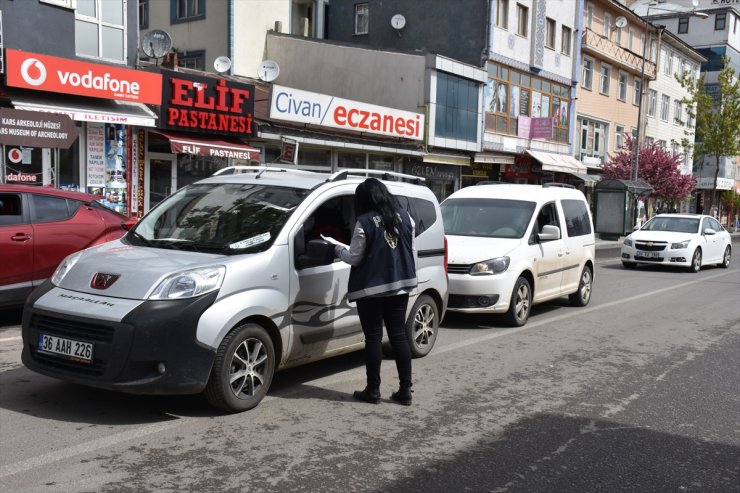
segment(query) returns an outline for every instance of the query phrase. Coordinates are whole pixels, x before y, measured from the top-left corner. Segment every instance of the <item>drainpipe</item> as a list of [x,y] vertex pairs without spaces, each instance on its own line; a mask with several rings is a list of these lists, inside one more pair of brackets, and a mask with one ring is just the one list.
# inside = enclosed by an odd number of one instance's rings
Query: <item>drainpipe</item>
[[231,66],[229,69],[229,75],[233,75],[235,62],[234,59],[234,38],[233,40],[235,28],[234,23],[235,22],[234,15],[234,0],[229,0],[228,5],[227,18],[228,16],[227,23],[228,27],[227,28],[227,52],[230,60],[232,61]]
[[[578,19],[573,35],[573,45],[572,49],[573,57],[573,71],[572,76],[570,109],[569,138],[568,140],[569,154],[575,157],[576,143],[577,113],[576,114],[577,100],[577,90],[581,72],[582,37],[584,32],[584,0],[579,0],[576,4],[575,18]],[[580,161],[580,152],[578,157]],[[579,142],[578,147],[581,147]]]

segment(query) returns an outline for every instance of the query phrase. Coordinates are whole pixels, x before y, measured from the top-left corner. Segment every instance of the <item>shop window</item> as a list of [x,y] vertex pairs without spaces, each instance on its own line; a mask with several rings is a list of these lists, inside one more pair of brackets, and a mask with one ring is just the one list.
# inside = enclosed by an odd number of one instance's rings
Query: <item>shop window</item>
[[392,171],[394,170],[394,161],[392,156],[369,155],[369,168],[377,170]]
[[75,46],[77,55],[88,56],[118,61],[125,61],[126,57],[126,0],[77,0],[77,6],[75,12]]
[[369,7],[368,3],[361,3],[355,5],[355,26],[354,35],[364,35],[368,34],[369,30]]
[[170,21],[174,24],[184,22],[188,22],[206,18],[206,7],[205,9],[206,0],[171,0],[171,17]]
[[331,152],[328,150],[312,148],[301,145],[298,152],[298,161],[297,161],[302,169],[325,171],[329,171],[331,167]]
[[337,168],[367,169],[366,162],[366,154],[352,153],[337,153]]
[[478,137],[477,133],[478,113],[478,84],[474,81],[442,72],[437,72],[436,114],[435,123],[435,136],[471,142],[476,142]]

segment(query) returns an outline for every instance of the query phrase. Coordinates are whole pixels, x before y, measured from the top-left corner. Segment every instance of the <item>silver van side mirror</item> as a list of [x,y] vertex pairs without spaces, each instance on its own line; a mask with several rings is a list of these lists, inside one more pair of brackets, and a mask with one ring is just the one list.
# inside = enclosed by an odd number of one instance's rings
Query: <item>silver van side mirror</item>
[[560,228],[556,226],[552,225],[544,225],[542,231],[537,235],[538,241],[550,241],[560,239]]

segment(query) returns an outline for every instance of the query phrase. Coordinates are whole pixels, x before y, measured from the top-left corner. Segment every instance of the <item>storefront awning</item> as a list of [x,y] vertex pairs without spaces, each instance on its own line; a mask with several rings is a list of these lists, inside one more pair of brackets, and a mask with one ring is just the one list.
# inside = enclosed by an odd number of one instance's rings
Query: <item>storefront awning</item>
[[85,98],[70,96],[64,99],[46,95],[38,95],[27,93],[17,95],[11,94],[10,99],[14,108],[21,110],[65,114],[76,121],[95,122],[152,127],[156,125],[157,115],[144,104],[135,102],[125,102],[113,100]]
[[542,169],[546,171],[550,171],[568,173],[587,173],[587,167],[573,157],[568,155],[551,153],[540,151],[527,150],[526,152],[542,164]]
[[496,154],[486,153],[476,153],[473,160],[475,163],[498,164],[509,164],[513,165],[515,162],[515,156],[511,155]]
[[189,136],[157,130],[156,132],[170,141],[171,151],[174,153],[179,153],[248,160],[259,161],[260,149],[248,145],[234,140],[225,140],[214,137],[206,136]]
[[470,158],[466,156],[430,153],[431,154],[425,154],[422,159],[424,163],[444,164],[460,166],[470,166]]
[[583,184],[587,187],[592,187],[601,180],[600,175],[592,175],[580,173],[569,173],[585,183]]

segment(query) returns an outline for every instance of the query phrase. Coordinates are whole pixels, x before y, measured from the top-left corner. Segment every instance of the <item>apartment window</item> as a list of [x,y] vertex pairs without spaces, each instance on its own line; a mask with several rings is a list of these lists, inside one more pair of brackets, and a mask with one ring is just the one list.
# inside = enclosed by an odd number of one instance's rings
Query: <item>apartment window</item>
[[587,9],[587,28],[592,29],[594,14],[594,7],[592,4],[588,4]]
[[648,116],[655,117],[656,113],[657,97],[657,90],[649,90],[648,101]]
[[616,31],[616,44],[617,44],[621,46],[622,40],[622,29],[621,27],[617,27],[615,33]]
[[205,71],[205,52],[201,50],[197,51],[191,51],[185,52],[178,54],[178,66],[198,70]]
[[718,13],[716,14],[715,15],[715,21],[714,30],[717,31],[722,31],[725,29],[726,25],[726,13]]
[[665,150],[666,148],[666,141],[662,139],[661,139],[657,141],[658,146]]
[[633,28],[629,28],[628,33],[628,50],[631,51],[633,50],[633,41],[635,36],[635,32]]
[[651,40],[650,53],[650,60],[655,63],[657,60],[657,41],[653,40]]
[[572,33],[571,29],[565,26],[562,26],[561,38],[561,53],[566,55],[570,55],[571,51],[571,43]]
[[622,101],[626,101],[628,77],[627,73],[619,71],[618,80],[618,99]]
[[556,34],[556,23],[554,19],[546,18],[546,46],[553,49],[555,48]]
[[676,64],[677,74],[680,78],[682,76],[685,70],[685,64],[683,60],[679,59],[678,59]]
[[504,29],[508,29],[508,11],[509,5],[508,0],[497,0],[496,25]]
[[368,3],[361,3],[355,5],[355,35],[363,35],[368,34],[369,30],[369,7]]
[[646,147],[650,147],[652,146],[654,142],[654,138],[652,137],[645,137],[645,145]]
[[625,131],[624,126],[620,125],[615,125],[615,149],[617,150],[621,149],[624,145],[625,139]]
[[674,100],[674,123],[679,124],[683,123],[682,122],[682,104],[680,100]]
[[75,47],[77,55],[88,56],[118,61],[126,61],[126,0],[78,0],[75,15]]
[[148,29],[149,21],[149,0],[139,0],[138,11],[139,9],[139,29]]
[[687,17],[682,17],[684,18],[679,18],[678,25],[678,34],[683,34],[688,33],[689,22],[689,18]]
[[641,56],[645,57],[647,53],[646,50],[646,38],[645,34],[641,34],[640,41],[640,50]]
[[437,72],[436,112],[435,117],[435,134],[440,137],[470,142],[477,142],[479,102],[478,95],[478,83],[474,81],[443,72]]
[[603,63],[601,64],[600,83],[600,92],[607,95],[609,94],[611,73],[611,67]]
[[687,113],[687,120],[686,124],[688,128],[693,129],[694,127],[694,119],[692,115]]
[[528,37],[528,8],[520,4],[517,4],[517,34],[524,37]]
[[605,38],[610,39],[611,37],[611,30],[612,26],[611,21],[611,16],[609,13],[605,13],[604,16],[604,20],[602,33]]
[[490,64],[488,68],[489,79],[486,87],[485,116],[485,130],[501,134],[518,135],[518,117],[525,116],[536,118],[553,118],[553,141],[567,143],[568,139],[570,96],[570,87],[533,76],[528,73],[510,69],[502,65]]
[[633,104],[639,106],[641,97],[642,85],[642,81],[639,77],[635,77],[634,79],[633,94]]
[[595,157],[601,159],[602,163],[606,161],[606,146],[605,137],[607,130],[607,126],[603,123],[591,120],[580,118],[578,122],[578,128],[580,128],[581,137],[580,140],[580,158],[582,161],[584,157]]
[[673,57],[671,52],[667,50],[661,50],[662,57],[663,69],[664,74],[668,75],[672,75],[673,71]]
[[187,22],[199,19],[205,18],[205,0],[176,0],[175,5],[175,9],[173,22],[177,23],[180,22]]
[[585,58],[583,60],[583,66],[582,83],[583,87],[590,89],[592,88],[593,68],[593,63],[594,63],[591,59]]
[[668,95],[662,95],[661,109],[661,113],[660,118],[664,121],[668,121],[669,115],[669,111],[670,99]]
[[674,155],[678,155],[680,152],[680,147],[678,143],[674,142],[671,143],[671,148],[672,152]]

